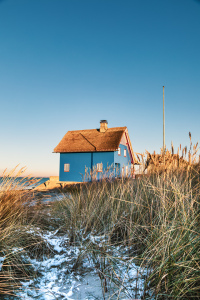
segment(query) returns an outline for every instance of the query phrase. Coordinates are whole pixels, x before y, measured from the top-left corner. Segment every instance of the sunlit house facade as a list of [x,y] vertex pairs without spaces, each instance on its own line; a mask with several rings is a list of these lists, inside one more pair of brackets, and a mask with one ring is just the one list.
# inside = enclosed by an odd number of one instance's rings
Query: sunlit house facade
[[128,132],[127,127],[120,127],[108,128],[108,123],[105,119],[100,122],[100,128],[96,129],[68,131],[63,138],[55,148],[53,153],[60,153],[59,180],[62,181],[78,182],[89,181],[106,177],[127,176],[131,176],[131,172],[134,161],[134,155]]

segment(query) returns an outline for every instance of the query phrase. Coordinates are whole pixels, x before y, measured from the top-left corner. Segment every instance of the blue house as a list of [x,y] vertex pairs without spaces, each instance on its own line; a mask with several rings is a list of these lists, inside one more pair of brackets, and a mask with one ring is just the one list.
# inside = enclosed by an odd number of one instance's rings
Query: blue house
[[100,179],[104,177],[125,176],[131,176],[135,159],[128,132],[127,127],[120,127],[108,128],[108,122],[105,120],[101,120],[99,129],[84,130],[68,131],[58,145],[54,148],[54,153],[60,153],[60,161],[59,180],[62,181],[78,182],[89,181],[95,179]]

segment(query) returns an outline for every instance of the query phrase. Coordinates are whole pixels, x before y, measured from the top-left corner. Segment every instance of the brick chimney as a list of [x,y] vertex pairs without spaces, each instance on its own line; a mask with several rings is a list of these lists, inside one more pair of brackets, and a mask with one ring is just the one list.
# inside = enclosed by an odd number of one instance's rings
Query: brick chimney
[[101,120],[100,123],[100,132],[104,133],[105,132],[106,132],[108,128],[108,124],[107,120]]

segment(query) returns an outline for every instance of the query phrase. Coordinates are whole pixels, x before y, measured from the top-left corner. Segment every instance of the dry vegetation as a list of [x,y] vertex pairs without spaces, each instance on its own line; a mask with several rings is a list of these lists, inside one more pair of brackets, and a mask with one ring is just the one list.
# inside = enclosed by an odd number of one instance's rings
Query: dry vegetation
[[[173,156],[173,151],[167,151],[166,158],[167,170],[160,156],[153,155],[153,165],[147,175],[132,179],[103,180],[80,185],[66,190],[63,200],[54,202],[49,207],[51,218],[60,229],[58,234],[67,233],[71,244],[80,247],[81,253],[72,271],[79,268],[82,257],[87,256],[92,260],[102,282],[102,286],[105,296],[110,281],[116,285],[119,291],[127,291],[127,298],[138,297],[137,288],[133,288],[133,282],[126,283],[119,267],[123,264],[127,266],[127,272],[133,263],[137,265],[141,273],[137,275],[144,280],[143,299],[200,299],[200,188],[199,184],[200,172],[200,163],[195,159],[197,147],[196,144],[193,153],[190,148],[188,161],[185,157]],[[31,276],[31,267],[26,265],[21,254],[24,251],[37,255],[37,251],[41,251],[40,246],[44,247],[43,243],[34,230],[33,224],[37,224],[38,214],[39,209],[37,205],[30,210],[30,203],[33,199],[33,193],[28,190],[19,190],[14,179],[5,175],[1,186],[0,205],[0,294],[13,293],[19,286],[19,279]],[[52,225],[48,217],[44,217],[46,210],[43,209],[41,226],[46,229]],[[91,243],[91,236],[95,237],[99,243]],[[40,206],[40,216],[42,211]]]
[[[73,189],[63,200],[54,204],[52,208],[56,216],[60,218],[62,230],[67,231],[71,242],[83,247],[83,253],[88,252],[95,262],[98,256],[98,268],[103,282],[108,278],[119,285],[119,290],[124,283],[124,273],[121,278],[117,267],[126,255],[127,266],[133,262],[140,266],[140,270],[145,270],[145,288],[143,294],[143,299],[200,299],[200,230],[199,226],[200,220],[200,188],[199,184],[200,172],[200,164],[196,158],[197,145],[194,146],[194,152],[189,151],[189,157],[187,161],[185,147],[182,158],[178,155],[174,156],[173,151],[166,151],[166,167],[159,155],[153,157],[153,163],[147,175],[139,177],[135,180],[130,179],[110,181],[106,180],[85,184]],[[106,237],[99,248],[90,241],[86,242],[89,234]],[[114,257],[109,250],[114,246],[122,245],[126,252],[121,251],[120,257]],[[129,298],[137,297],[137,292],[131,294]],[[129,291],[132,287],[130,282]]]
[[0,293],[1,297],[8,295],[13,296],[20,287],[20,282],[23,280],[29,280],[34,275],[32,267],[27,263],[24,254],[28,253],[35,256],[39,252],[43,242],[36,229],[33,224],[36,223],[38,213],[32,213],[37,211],[30,206],[34,198],[33,190],[25,189],[28,184],[34,184],[36,180],[29,178],[22,178],[25,169],[20,169],[17,173],[17,167],[12,172],[3,174],[3,177],[0,183]]

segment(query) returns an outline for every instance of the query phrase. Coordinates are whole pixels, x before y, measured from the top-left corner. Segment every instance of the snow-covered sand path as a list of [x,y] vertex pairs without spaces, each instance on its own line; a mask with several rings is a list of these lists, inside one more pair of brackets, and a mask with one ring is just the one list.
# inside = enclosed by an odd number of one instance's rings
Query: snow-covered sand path
[[[80,300],[137,299],[141,299],[144,288],[144,279],[145,271],[138,268],[127,254],[128,252],[123,245],[119,246],[109,246],[106,240],[106,236],[95,236],[90,233],[83,240],[81,232],[79,234],[82,240],[75,244],[70,243],[68,235],[58,229],[54,231],[42,231],[39,227],[37,232],[46,243],[50,250],[43,258],[29,258],[26,253],[24,258],[26,262],[32,264],[35,271],[35,277],[21,283],[22,285],[17,295],[22,299],[31,300],[31,299],[46,300],[62,299],[67,300]],[[64,195],[60,194],[59,195],[44,199],[48,208],[48,203],[52,201],[61,200]],[[104,260],[101,251],[106,249],[108,256]]]
[[[53,250],[49,257],[44,257],[42,260],[26,258],[33,266],[36,272],[37,277],[26,282],[22,282],[22,287],[18,294],[23,299],[29,300],[33,299],[46,300],[60,299],[79,300],[112,299],[131,299],[132,296],[136,287],[142,294],[143,286],[143,281],[139,280],[135,281],[134,280],[138,275],[138,268],[132,264],[128,268],[121,269],[123,274],[124,286],[128,281],[130,286],[126,289],[122,288],[121,289],[112,283],[108,283],[108,291],[103,293],[104,289],[97,270],[92,260],[88,258],[88,255],[82,255],[80,248],[70,245],[67,235],[61,236],[58,235],[58,230],[52,232],[47,232],[42,234],[43,237]],[[90,236],[91,242],[99,244],[101,237]],[[76,264],[79,260],[79,267],[74,268]]]

